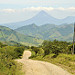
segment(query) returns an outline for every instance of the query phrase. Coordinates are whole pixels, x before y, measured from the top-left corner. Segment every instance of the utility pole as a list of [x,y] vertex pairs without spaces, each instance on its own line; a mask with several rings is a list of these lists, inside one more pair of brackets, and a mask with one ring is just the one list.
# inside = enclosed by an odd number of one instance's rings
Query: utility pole
[[74,25],[74,30],[73,41],[73,49],[72,53],[74,56],[74,50],[75,52],[74,48],[75,50],[74,42],[75,44],[75,22]]

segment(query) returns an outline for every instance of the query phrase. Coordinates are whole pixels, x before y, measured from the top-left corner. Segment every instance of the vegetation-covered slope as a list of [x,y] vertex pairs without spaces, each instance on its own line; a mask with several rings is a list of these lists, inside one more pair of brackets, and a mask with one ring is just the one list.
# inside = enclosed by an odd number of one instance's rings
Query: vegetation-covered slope
[[54,40],[54,39],[66,41],[72,41],[73,35],[73,24],[64,24],[60,26],[58,26],[51,24],[47,24],[40,26],[36,26],[35,24],[31,24],[33,25],[24,26],[20,28],[16,29],[16,31],[23,34],[28,35],[35,37],[37,37],[43,39],[49,39]]
[[16,59],[21,58],[22,55],[24,50],[25,50],[25,47],[23,46],[18,47],[16,46],[9,46],[4,44],[0,42],[0,75],[22,75],[21,68],[22,67],[21,64],[19,64],[13,60]]
[[33,44],[37,45],[41,43],[43,41],[34,37],[24,35],[17,32],[13,30],[3,26],[0,26],[0,40],[3,41],[15,41],[21,43],[27,44],[30,45],[35,45]]

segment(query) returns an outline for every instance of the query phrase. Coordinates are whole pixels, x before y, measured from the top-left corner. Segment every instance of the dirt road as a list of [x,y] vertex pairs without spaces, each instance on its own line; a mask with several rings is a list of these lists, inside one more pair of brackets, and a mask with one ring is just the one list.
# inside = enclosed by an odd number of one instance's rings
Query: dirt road
[[31,52],[29,51],[24,51],[23,58],[22,59],[18,59],[17,61],[22,63],[23,65],[23,70],[25,73],[25,75],[72,75],[70,74],[66,71],[59,67],[50,63],[41,61],[38,61],[27,59],[31,56]]

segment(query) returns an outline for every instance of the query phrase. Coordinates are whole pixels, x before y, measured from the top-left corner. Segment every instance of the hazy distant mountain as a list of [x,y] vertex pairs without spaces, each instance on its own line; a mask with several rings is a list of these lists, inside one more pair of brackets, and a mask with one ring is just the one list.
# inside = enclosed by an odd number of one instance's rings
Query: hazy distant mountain
[[31,25],[21,27],[21,28],[16,29],[16,31],[25,35],[29,35],[32,36],[43,39],[46,40],[44,39],[49,39],[54,40],[54,39],[68,41],[72,41],[73,37],[73,24],[65,24],[67,25],[64,24],[60,26],[52,25],[53,24],[48,24],[40,26],[36,26],[35,24],[31,24]]
[[67,23],[67,24],[74,23],[75,21],[75,17],[73,16],[68,17],[63,19],[58,19],[53,17],[44,11],[39,12],[38,14],[31,18],[25,21],[13,23],[5,24],[4,25],[12,29],[14,29],[24,26],[31,24],[33,24],[33,23],[39,26],[41,25],[48,24],[52,24],[59,25]]
[[41,43],[43,41],[41,39],[37,39],[37,38],[25,35],[19,33],[9,28],[2,26],[0,26],[0,40],[3,41],[13,41],[21,43],[28,45],[37,45]]
[[60,23],[65,23],[70,24],[75,22],[75,16],[69,16],[61,20],[62,22]]

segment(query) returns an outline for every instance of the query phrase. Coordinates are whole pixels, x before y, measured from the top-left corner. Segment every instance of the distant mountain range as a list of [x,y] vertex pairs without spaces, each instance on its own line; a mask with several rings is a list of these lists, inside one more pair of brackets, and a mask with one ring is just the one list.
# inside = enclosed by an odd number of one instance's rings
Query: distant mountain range
[[55,39],[65,41],[72,41],[73,37],[73,24],[65,24],[67,25],[64,24],[59,26],[52,24],[47,24],[40,26],[34,25],[36,24],[32,24],[30,25],[21,27],[17,29],[14,30],[22,34],[31,36],[39,38],[46,40],[49,39],[54,40]]
[[42,43],[42,40],[40,39],[38,39],[34,37],[21,34],[9,28],[4,26],[0,26],[0,41],[13,41],[26,45],[38,45]]
[[4,26],[6,26],[12,29],[16,29],[20,27],[25,26],[30,24],[34,24],[33,23],[37,25],[38,26],[46,24],[53,24],[57,25],[66,24],[70,24],[75,22],[75,16],[70,16],[63,19],[58,19],[53,17],[44,11],[40,11],[38,14],[31,18],[25,21],[18,22],[14,23],[4,24]]
[[[42,40],[39,39],[47,40],[48,39],[54,40],[55,39],[65,41],[72,41],[73,37],[73,24],[75,21],[75,17],[73,16],[68,17],[63,19],[57,19],[51,16],[47,13],[44,11],[39,12],[37,15],[36,15],[30,19],[25,21],[15,23],[5,24],[3,25],[7,27],[0,26],[0,31],[1,29],[0,34],[0,40],[13,41],[13,40],[17,42],[32,44],[37,44],[41,43]],[[9,29],[10,27],[12,29]],[[9,28],[7,28],[8,26]],[[13,29],[15,30],[12,30]]]

